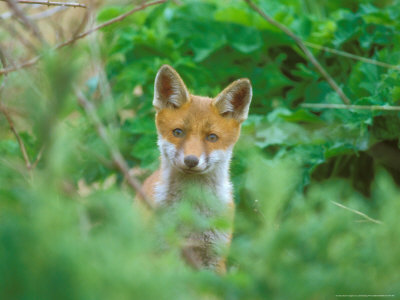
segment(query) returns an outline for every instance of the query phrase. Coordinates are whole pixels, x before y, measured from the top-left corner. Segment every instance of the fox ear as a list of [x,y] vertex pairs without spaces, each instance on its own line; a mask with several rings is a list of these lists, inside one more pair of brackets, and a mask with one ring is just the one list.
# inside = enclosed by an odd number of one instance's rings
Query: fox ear
[[189,94],[187,89],[183,81],[178,74],[171,66],[167,65],[163,65],[159,70],[157,74],[155,79],[155,83],[153,105],[158,111],[167,107],[171,107],[174,108],[179,107],[186,102],[189,98]]
[[214,99],[213,104],[217,108],[221,115],[231,117],[235,119],[240,122],[242,122],[247,119],[250,104],[252,96],[252,89],[250,81],[247,79],[239,79],[232,83],[227,87]]

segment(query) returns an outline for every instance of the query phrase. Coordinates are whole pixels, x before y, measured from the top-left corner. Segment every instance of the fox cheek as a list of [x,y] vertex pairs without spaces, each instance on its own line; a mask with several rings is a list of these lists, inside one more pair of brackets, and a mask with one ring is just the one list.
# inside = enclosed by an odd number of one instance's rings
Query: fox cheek
[[177,155],[177,150],[175,145],[171,143],[160,137],[158,140],[158,144],[160,151],[164,156],[168,157],[168,159],[172,161]]
[[227,150],[215,150],[208,154],[208,163],[211,165],[217,165],[223,163],[229,163],[231,158],[232,152],[232,148],[228,148]]

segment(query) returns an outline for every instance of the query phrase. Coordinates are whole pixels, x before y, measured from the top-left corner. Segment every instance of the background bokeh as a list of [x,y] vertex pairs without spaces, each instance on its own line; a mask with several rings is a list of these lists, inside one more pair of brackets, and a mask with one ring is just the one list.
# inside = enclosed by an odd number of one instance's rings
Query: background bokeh
[[[78,19],[86,18],[81,30],[107,21],[135,7],[126,1],[86,2],[91,8],[89,15],[70,7],[63,18],[37,24],[47,42],[40,42],[12,18],[3,18],[0,24],[0,44],[3,69],[40,54],[39,63],[1,76],[0,105],[12,119],[32,162],[42,152],[35,168],[27,168],[18,143],[4,114],[0,115],[0,299],[333,299],[337,295],[400,295],[400,152],[399,148],[400,120],[398,111],[303,108],[302,103],[342,104],[341,100],[291,39],[263,19],[243,1],[186,1],[180,0],[149,7],[57,51],[51,48],[78,29]],[[111,159],[108,147],[98,135],[91,119],[79,105],[75,91],[80,89],[95,106],[97,114],[130,167],[130,173],[142,181],[159,166],[152,102],[154,76],[162,64],[169,64],[177,70],[193,94],[213,96],[232,81],[245,76],[251,80],[254,92],[248,120],[243,124],[241,137],[235,149],[231,170],[237,204],[234,236],[228,259],[228,273],[222,277],[209,270],[194,271],[180,259],[180,241],[176,228],[194,222],[189,208],[182,209],[176,219],[148,214],[143,208],[132,205],[134,194]],[[281,0],[277,1],[253,1],[266,13],[289,28],[305,42],[321,64],[356,105],[397,106],[400,99],[400,26],[400,0],[352,1]],[[390,64],[384,67],[316,49],[315,44]],[[20,39],[12,34],[11,25],[16,26]],[[6,14],[8,7],[2,4],[1,8]]]

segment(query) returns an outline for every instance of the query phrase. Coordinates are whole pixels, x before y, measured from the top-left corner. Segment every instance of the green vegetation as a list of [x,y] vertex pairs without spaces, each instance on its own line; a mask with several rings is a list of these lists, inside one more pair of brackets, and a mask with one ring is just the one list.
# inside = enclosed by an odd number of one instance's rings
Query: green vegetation
[[[336,295],[400,295],[400,115],[398,111],[302,108],[301,103],[343,104],[341,100],[291,39],[263,19],[243,1],[214,1],[178,1],[147,8],[103,29],[97,39],[55,51],[43,50],[39,68],[18,71],[0,79],[4,83],[0,100],[14,120],[32,162],[44,145],[43,155],[34,169],[27,170],[19,146],[5,117],[0,116],[0,299],[334,299]],[[183,206],[174,220],[163,214],[154,221],[143,209],[132,205],[133,195],[121,173],[112,165],[108,148],[99,137],[91,120],[77,102],[75,87],[80,88],[95,105],[98,114],[135,175],[142,180],[159,166],[152,102],[154,76],[162,64],[170,64],[178,71],[193,94],[213,96],[233,80],[243,77],[251,79],[254,91],[249,118],[243,125],[241,138],[235,149],[231,171],[235,189],[236,212],[234,236],[228,259],[228,273],[222,277],[209,270],[194,271],[181,260],[179,230],[183,226],[208,226],[207,220],[197,219],[190,206]],[[344,1],[282,0],[278,1],[255,1],[260,8],[308,42],[396,65],[400,62],[400,1],[348,0]],[[400,105],[400,71],[309,48],[355,105]],[[125,3],[103,5],[97,16],[98,23],[102,23],[131,9]],[[11,37],[0,31],[0,42]],[[221,227],[224,222],[210,218]],[[105,72],[97,72],[104,64]]]

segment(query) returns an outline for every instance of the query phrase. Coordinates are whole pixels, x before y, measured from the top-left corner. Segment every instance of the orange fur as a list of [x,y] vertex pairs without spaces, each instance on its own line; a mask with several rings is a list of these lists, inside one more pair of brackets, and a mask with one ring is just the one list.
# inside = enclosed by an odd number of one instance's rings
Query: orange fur
[[[192,95],[190,100],[178,108],[166,108],[156,114],[156,125],[161,135],[169,142],[179,148],[184,147],[185,154],[196,154],[200,155],[204,150],[206,153],[220,149],[224,150],[236,143],[240,133],[240,123],[234,119],[221,116],[212,104],[213,99],[202,97]],[[187,132],[185,138],[181,139],[174,136],[171,131],[176,128],[185,128]],[[211,133],[215,133],[219,137],[218,141],[214,143],[210,143],[205,140],[206,136]]]

